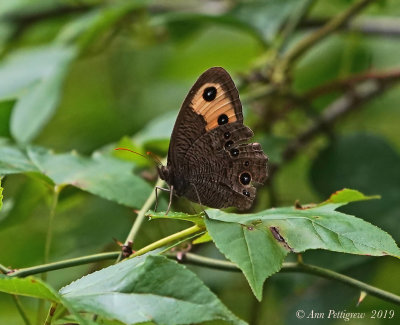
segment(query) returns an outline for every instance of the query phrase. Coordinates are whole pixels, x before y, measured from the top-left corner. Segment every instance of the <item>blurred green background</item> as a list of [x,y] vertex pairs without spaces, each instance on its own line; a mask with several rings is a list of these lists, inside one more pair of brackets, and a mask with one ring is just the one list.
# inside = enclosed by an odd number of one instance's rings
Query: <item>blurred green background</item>
[[[277,53],[285,53],[326,21],[342,13],[357,2],[348,0],[314,1],[305,0],[233,1],[177,1],[15,0],[0,2],[0,147],[11,144],[24,148],[30,144],[42,146],[60,153],[74,150],[88,156],[97,151],[132,162],[132,170],[150,183],[155,181],[155,170],[142,158],[113,154],[111,149],[119,145],[130,146],[140,151],[150,150],[163,157],[167,152],[169,138],[177,112],[191,86],[202,72],[211,66],[222,66],[231,73],[239,88],[243,100],[245,121],[255,132],[273,166],[280,166],[267,185],[261,188],[255,210],[269,207],[321,201],[343,187],[355,188],[367,194],[380,194],[383,199],[357,203],[343,209],[380,227],[400,242],[400,87],[393,84],[307,142],[292,159],[285,161],[281,154],[288,144],[311,125],[330,104],[353,89],[348,85],[304,102],[293,100],[324,84],[377,70],[396,74],[400,67],[400,2],[395,0],[373,1],[349,26],[317,43],[293,65],[291,80],[268,97],[269,71],[275,67]],[[242,275],[202,268],[191,267],[235,314],[253,324],[305,324],[305,320],[296,319],[295,310],[311,311],[344,310],[370,313],[374,309],[396,309],[395,320],[350,320],[348,324],[370,324],[399,323],[400,307],[369,296],[356,308],[359,292],[344,285],[303,274],[277,274],[266,281],[263,302],[257,303]],[[53,243],[50,256],[51,261],[118,249],[112,238],[124,241],[135,216],[133,209],[68,186],[62,192],[55,216]],[[42,264],[51,197],[46,186],[34,177],[16,173],[3,179],[4,206],[0,214],[0,263],[16,268]],[[340,272],[400,295],[400,263],[389,257],[375,258],[317,251],[304,254],[304,260]],[[187,225],[170,221],[153,221],[144,224],[135,243],[136,249]],[[101,265],[70,268],[49,273],[48,280],[57,289]],[[23,324],[11,296],[0,293],[0,324]],[[36,319],[37,300],[20,298],[32,321]],[[221,257],[211,243],[193,249],[204,256]],[[311,324],[342,324],[343,320],[314,320]],[[175,200],[175,209],[188,209],[187,200]]]

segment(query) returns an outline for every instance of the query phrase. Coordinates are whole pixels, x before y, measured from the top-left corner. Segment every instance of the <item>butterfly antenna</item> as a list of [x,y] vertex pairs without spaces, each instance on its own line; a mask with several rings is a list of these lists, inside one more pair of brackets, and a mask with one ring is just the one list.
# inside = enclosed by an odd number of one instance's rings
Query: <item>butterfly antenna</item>
[[146,152],[146,154],[152,158],[155,163],[156,161],[157,165],[162,166],[162,162],[159,159],[154,153],[150,152]]
[[127,148],[123,148],[119,147],[120,148],[116,148],[113,150],[123,150],[128,151],[132,153],[136,154],[149,160],[156,164],[157,166],[161,166],[162,164],[161,162],[153,153],[149,152],[145,153],[147,154],[147,156],[132,150]]

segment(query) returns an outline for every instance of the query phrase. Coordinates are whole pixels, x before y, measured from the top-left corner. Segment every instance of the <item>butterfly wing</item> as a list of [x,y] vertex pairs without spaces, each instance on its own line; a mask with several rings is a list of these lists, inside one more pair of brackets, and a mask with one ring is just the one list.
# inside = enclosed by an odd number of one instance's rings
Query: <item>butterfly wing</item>
[[247,142],[253,136],[253,132],[243,124],[242,108],[237,90],[229,74],[223,68],[211,68],[202,74],[189,93],[183,104],[172,134],[168,158],[169,182],[174,188],[177,194],[211,207],[218,208],[233,206],[243,209],[249,208],[255,197],[256,190],[252,183],[263,183],[267,175],[267,158],[264,154],[259,144]]
[[182,105],[181,109],[179,113],[172,133],[171,138],[168,156],[168,165],[177,166],[187,151],[197,139],[212,129],[218,127],[218,116],[227,117],[227,119],[220,118],[219,123],[232,123],[236,121],[243,123],[242,108],[237,90],[229,74],[223,68],[217,67],[209,69],[202,74],[193,86]]

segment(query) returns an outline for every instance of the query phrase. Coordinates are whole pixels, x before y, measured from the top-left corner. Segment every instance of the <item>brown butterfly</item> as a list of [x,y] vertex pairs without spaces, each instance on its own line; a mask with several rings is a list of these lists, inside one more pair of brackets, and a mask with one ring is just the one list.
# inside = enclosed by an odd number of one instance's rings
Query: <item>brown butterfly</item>
[[264,153],[259,143],[247,143],[253,135],[252,130],[243,124],[242,107],[237,89],[233,81],[227,71],[220,67],[215,67],[207,70],[201,75],[192,88],[184,101],[177,118],[172,134],[168,154],[167,166],[158,166],[159,177],[166,181],[170,188],[170,199],[167,214],[170,208],[173,194],[185,197],[192,201],[214,208],[236,207],[241,210],[250,208],[255,198],[256,190],[252,183],[263,183],[267,177],[267,157]]

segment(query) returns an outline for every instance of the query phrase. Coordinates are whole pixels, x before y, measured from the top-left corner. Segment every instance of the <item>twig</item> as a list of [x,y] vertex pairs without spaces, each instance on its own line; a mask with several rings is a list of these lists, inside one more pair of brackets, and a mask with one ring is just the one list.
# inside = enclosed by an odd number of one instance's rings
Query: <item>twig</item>
[[[329,279],[338,281],[350,286],[366,292],[373,296],[375,296],[384,300],[400,305],[400,296],[394,294],[367,284],[342,274],[320,267],[302,263],[283,263],[280,272],[298,272],[312,274]],[[186,253],[182,262],[210,268],[230,271],[241,272],[241,271],[235,264],[228,261],[224,261],[206,257],[204,257],[191,253]],[[177,256],[169,255],[170,256],[176,257]]]
[[[48,263],[50,252],[53,234],[53,228],[55,213],[58,202],[60,192],[62,189],[62,187],[55,185],[53,192],[53,200],[50,209],[48,227],[46,237],[44,253],[44,263]],[[43,312],[45,301],[41,299],[39,302],[37,316],[37,323],[40,323]],[[43,281],[47,280],[47,273],[42,273],[41,277]]]
[[390,82],[397,79],[400,79],[400,68],[395,68],[388,71],[372,71],[364,72],[359,74],[353,75],[345,79],[341,79],[333,81],[312,89],[304,94],[301,98],[307,98],[308,101],[313,100],[318,97],[327,93],[339,90],[344,91],[348,90],[355,86],[356,84],[370,79],[377,80],[380,82]]
[[[340,28],[343,30],[353,32],[357,32],[369,35],[376,35],[388,37],[400,37],[400,20],[397,18],[386,18],[364,18],[354,21],[349,22]],[[320,19],[310,19],[302,22],[299,26],[301,28],[316,28],[322,25],[326,24],[326,20]]]
[[23,320],[25,325],[30,325],[31,323],[24,310],[18,296],[16,295],[12,295],[14,302],[19,313]]
[[[160,179],[158,179],[157,183],[156,183],[154,188],[150,195],[138,213],[138,214],[126,239],[124,245],[132,245],[137,234],[145,218],[145,216],[146,212],[150,209],[155,202],[156,197],[155,192],[157,187],[161,187],[164,185],[164,181]],[[123,254],[122,250],[119,256],[118,255],[117,262],[118,262],[122,259],[123,255]]]
[[347,10],[331,19],[323,26],[319,29],[308,36],[304,38],[291,49],[282,59],[279,66],[276,70],[276,77],[279,81],[282,77],[286,75],[288,69],[292,66],[294,62],[298,59],[308,50],[320,41],[339,29],[344,25],[352,18],[372,2],[377,0],[361,0],[351,5]]
[[52,302],[50,307],[49,310],[48,314],[45,321],[44,325],[51,325],[52,320],[55,312],[58,305],[58,303],[54,302]]
[[358,84],[345,94],[336,100],[326,108],[316,120],[312,123],[310,127],[301,133],[287,145],[286,149],[282,152],[282,160],[280,164],[270,165],[269,176],[270,174],[270,179],[281,166],[295,157],[299,151],[317,135],[331,126],[340,118],[358,108],[364,103],[370,100],[400,81],[400,74],[386,79],[382,79],[376,78],[367,80]]
[[128,258],[132,258],[143,255],[151,251],[165,246],[173,242],[178,241],[185,238],[190,237],[195,234],[199,234],[199,235],[204,232],[205,228],[197,225],[195,225],[191,227],[184,230],[163,238],[157,241],[152,243],[141,249],[137,251]]
[[50,208],[49,219],[48,227],[46,237],[45,247],[44,254],[44,263],[47,263],[49,259],[50,252],[52,240],[53,232],[53,226],[54,222],[55,212],[58,202],[59,195],[62,187],[56,186],[54,188],[53,196],[53,200]]
[[278,42],[278,53],[282,52],[285,49],[290,38],[294,33],[296,28],[299,24],[309,12],[316,0],[308,0],[300,4],[299,8],[291,14],[283,30],[282,31],[280,40]]
[[0,272],[6,274],[10,272],[12,270],[8,268],[1,264],[0,265]]
[[[71,267],[105,260],[114,259],[119,256],[120,252],[110,252],[106,253],[103,253],[75,258],[52,263],[45,264],[21,269],[8,273],[8,276],[13,277],[24,277],[45,272]],[[193,226],[184,230],[163,238],[144,247],[133,254],[132,254],[130,258],[142,255],[152,250],[163,247],[174,242],[178,242],[183,239],[191,238],[195,235],[204,233],[204,228],[197,226]]]
[[105,260],[114,259],[119,256],[119,251],[117,252],[110,252],[91,255],[75,258],[65,260],[26,268],[22,268],[7,274],[11,277],[25,277],[27,276],[55,270],[62,269],[75,266],[87,264],[91,263]]

